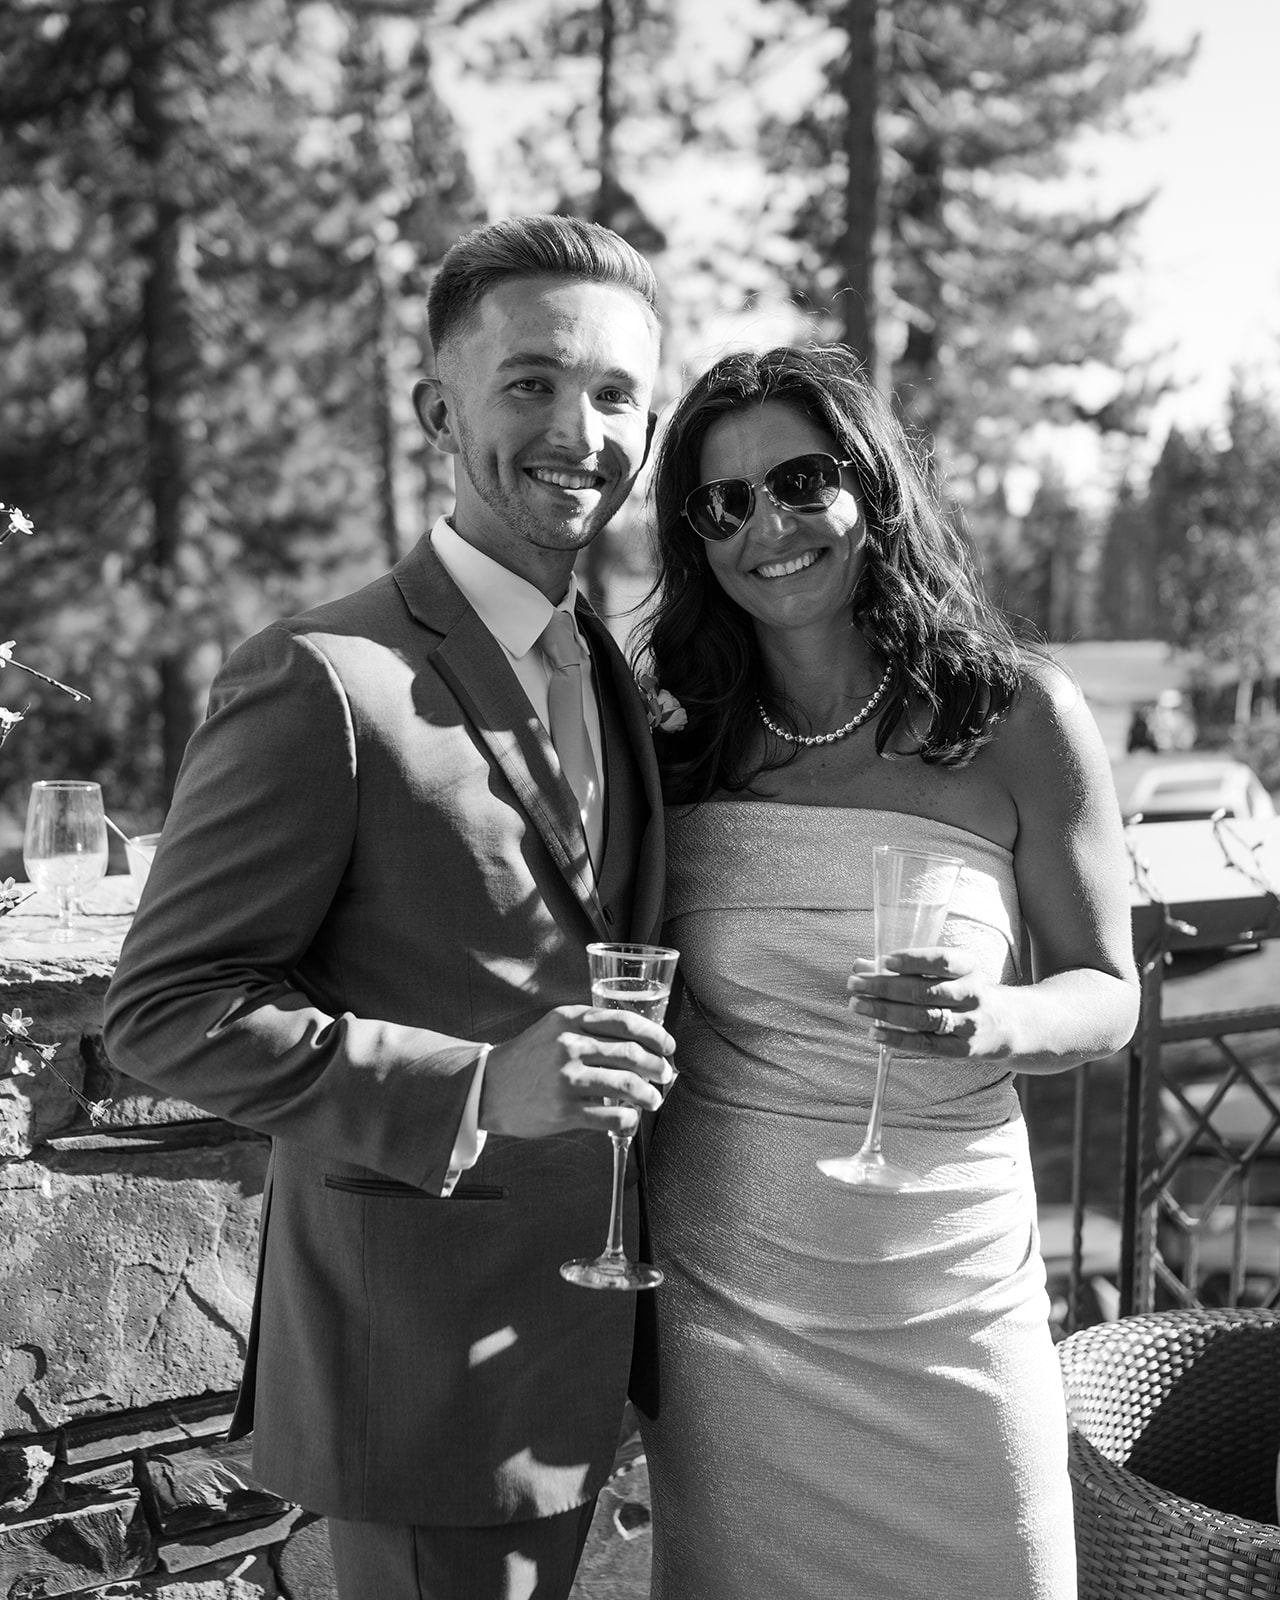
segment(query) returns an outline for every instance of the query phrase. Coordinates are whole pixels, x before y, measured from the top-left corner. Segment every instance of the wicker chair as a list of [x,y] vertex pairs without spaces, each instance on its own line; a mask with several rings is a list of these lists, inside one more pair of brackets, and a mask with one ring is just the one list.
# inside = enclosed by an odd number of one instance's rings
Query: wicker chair
[[1280,1313],[1251,1309],[1191,1309],[1132,1316],[1081,1330],[1059,1345],[1070,1426],[1069,1465],[1074,1497],[1080,1600],[1126,1600],[1131,1597],[1250,1600],[1280,1595],[1280,1526],[1276,1526],[1276,1468],[1280,1445]]

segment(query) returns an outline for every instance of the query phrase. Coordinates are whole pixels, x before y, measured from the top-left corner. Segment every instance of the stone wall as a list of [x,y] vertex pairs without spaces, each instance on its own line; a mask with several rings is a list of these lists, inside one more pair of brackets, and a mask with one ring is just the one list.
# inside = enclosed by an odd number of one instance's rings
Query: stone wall
[[[31,1075],[0,1076],[0,1600],[92,1595],[101,1600],[335,1600],[324,1522],[258,1487],[249,1470],[249,1441],[226,1441],[249,1325],[267,1141],[116,1073],[101,1049],[102,1006],[133,901],[129,878],[107,878],[91,901],[101,938],[54,953],[27,937],[50,923],[33,902],[0,921],[0,1011],[29,1016],[31,1036],[60,1045],[51,1066]],[[625,1429],[614,1478],[600,1500],[574,1593],[575,1600],[639,1600],[648,1593],[649,1527],[647,1477],[634,1430]]]
[[[101,1048],[102,1004],[132,901],[128,878],[110,878],[91,901],[105,937],[56,953],[28,938],[50,920],[24,908],[0,921],[0,1010],[29,1017],[32,1038],[60,1045],[50,1070],[0,1078],[0,1600],[68,1595],[153,1596],[174,1600],[327,1600],[333,1595],[323,1523],[256,1486],[249,1470],[249,1441],[226,1441],[250,1315],[267,1142],[115,1073]],[[99,1108],[93,1120],[74,1091]]]

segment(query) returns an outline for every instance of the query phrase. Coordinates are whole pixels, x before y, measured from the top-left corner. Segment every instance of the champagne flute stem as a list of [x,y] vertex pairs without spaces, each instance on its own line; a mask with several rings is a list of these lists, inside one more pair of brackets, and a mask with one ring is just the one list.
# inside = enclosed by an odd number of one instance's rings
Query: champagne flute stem
[[863,1153],[880,1156],[882,1139],[882,1122],[887,1082],[892,1052],[889,1046],[880,1044],[879,1054],[871,1108],[866,1135],[863,1146]]
[[624,1260],[623,1231],[623,1213],[625,1174],[632,1134],[617,1134],[610,1132],[613,1158],[613,1175],[611,1207],[607,1243],[604,1253],[604,1259],[620,1261]]

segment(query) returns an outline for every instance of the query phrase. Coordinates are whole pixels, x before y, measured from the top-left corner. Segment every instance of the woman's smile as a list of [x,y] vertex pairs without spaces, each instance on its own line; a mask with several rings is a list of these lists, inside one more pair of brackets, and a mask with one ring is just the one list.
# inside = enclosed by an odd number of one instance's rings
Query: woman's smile
[[823,550],[813,549],[786,560],[760,564],[754,570],[754,576],[770,580],[789,576],[809,568],[822,558],[826,552]]

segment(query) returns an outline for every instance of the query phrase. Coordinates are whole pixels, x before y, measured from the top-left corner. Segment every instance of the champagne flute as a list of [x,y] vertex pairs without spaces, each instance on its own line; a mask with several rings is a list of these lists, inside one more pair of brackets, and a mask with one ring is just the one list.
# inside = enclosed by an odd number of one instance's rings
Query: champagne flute
[[[633,1011],[658,1023],[663,1022],[678,959],[678,952],[669,948],[633,943],[594,943],[587,946],[593,1004],[601,1008]],[[613,1158],[612,1198],[607,1242],[604,1252],[597,1258],[579,1258],[561,1264],[560,1275],[573,1284],[593,1289],[630,1291],[653,1288],[663,1281],[663,1272],[648,1263],[632,1263],[625,1255],[622,1232],[625,1173],[633,1134],[610,1132]]]
[[107,864],[107,837],[100,784],[75,780],[39,780],[32,784],[23,843],[23,861],[29,881],[42,891],[54,894],[58,907],[58,925],[25,936],[41,942],[68,943],[85,939],[87,931],[75,922],[76,903],[80,896],[104,876]]
[[[903,950],[937,945],[963,864],[961,859],[885,845],[873,847],[873,901],[876,969],[884,973],[887,955]],[[892,1048],[883,1042],[879,1047],[878,1065],[865,1141],[855,1155],[817,1161],[819,1171],[847,1185],[895,1192],[909,1188],[919,1177],[913,1171],[886,1161],[881,1150],[884,1103]]]

